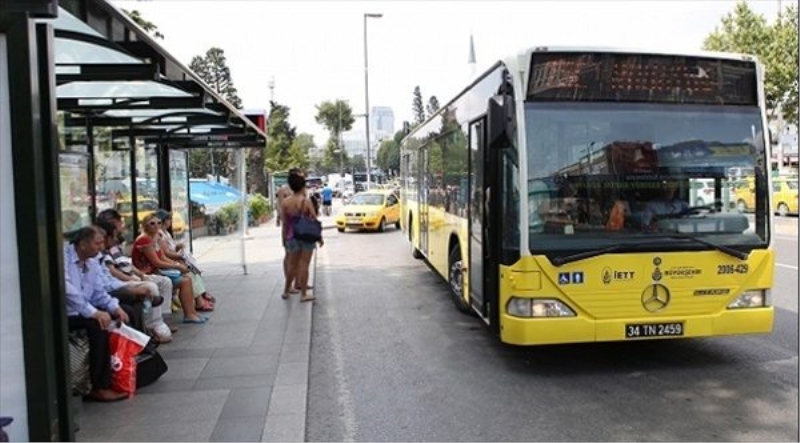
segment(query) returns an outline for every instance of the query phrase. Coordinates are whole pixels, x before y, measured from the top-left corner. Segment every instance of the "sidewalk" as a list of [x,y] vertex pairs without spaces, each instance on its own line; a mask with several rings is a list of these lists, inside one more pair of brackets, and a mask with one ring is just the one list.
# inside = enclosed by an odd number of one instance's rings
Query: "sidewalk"
[[[217,297],[215,312],[207,313],[211,320],[205,325],[181,324],[181,313],[172,314],[166,321],[179,327],[173,341],[158,348],[170,368],[157,382],[138,391],[134,398],[116,403],[83,403],[78,420],[80,428],[75,437],[80,441],[304,441],[311,329],[312,303],[300,303],[297,294],[286,300],[280,298],[284,283],[282,267],[283,252],[279,230],[273,222],[249,229],[245,242],[247,276],[243,272],[239,234],[197,238],[193,245],[194,253],[201,265],[208,289]],[[332,218],[323,218],[324,228],[332,228]],[[310,284],[314,285],[315,269],[311,268]]]

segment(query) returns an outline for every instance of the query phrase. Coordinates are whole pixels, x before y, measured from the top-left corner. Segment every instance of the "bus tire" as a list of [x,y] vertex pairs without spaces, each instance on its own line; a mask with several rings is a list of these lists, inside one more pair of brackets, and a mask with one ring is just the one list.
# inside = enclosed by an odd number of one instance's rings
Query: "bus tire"
[[400,219],[398,219],[395,223],[395,225],[394,223],[396,229],[399,230],[401,229]]
[[778,206],[778,213],[781,217],[785,217],[789,214],[789,210],[788,205],[782,202]]
[[342,233],[345,232],[345,228],[337,228],[338,232]]
[[737,203],[737,210],[741,213],[743,213],[747,211],[747,206],[744,200],[740,199]]
[[450,252],[449,256],[448,277],[448,284],[453,301],[459,312],[466,313],[470,313],[471,311],[469,304],[465,301],[463,291],[463,265],[459,246],[458,246],[457,242]]
[[378,232],[382,232],[381,233],[385,232],[386,228],[386,222],[385,218],[382,218],[379,224],[378,228]]

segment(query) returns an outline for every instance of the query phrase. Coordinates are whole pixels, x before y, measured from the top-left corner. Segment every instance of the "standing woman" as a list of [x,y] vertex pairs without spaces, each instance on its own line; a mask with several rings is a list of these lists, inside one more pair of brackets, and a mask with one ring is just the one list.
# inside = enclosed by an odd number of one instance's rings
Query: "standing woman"
[[[316,215],[312,202],[305,196],[306,180],[301,174],[289,174],[288,183],[292,192],[290,196],[284,198],[281,203],[281,214],[283,227],[282,232],[286,253],[286,279],[282,297],[286,299],[290,296],[293,280],[301,293],[300,302],[314,301],[316,298],[307,294],[308,287],[309,265],[311,257],[316,246],[316,242],[307,242],[294,237],[294,226],[301,217],[316,219]],[[320,241],[320,247],[324,242]]]
[[183,323],[190,323],[201,324],[206,322],[206,318],[200,316],[195,308],[195,299],[191,279],[186,275],[189,271],[187,266],[166,258],[158,246],[157,239],[162,222],[153,214],[149,214],[143,219],[142,232],[136,239],[133,246],[132,255],[133,264],[142,271],[148,274],[159,273],[170,278],[175,288],[179,288],[179,296],[184,314]]

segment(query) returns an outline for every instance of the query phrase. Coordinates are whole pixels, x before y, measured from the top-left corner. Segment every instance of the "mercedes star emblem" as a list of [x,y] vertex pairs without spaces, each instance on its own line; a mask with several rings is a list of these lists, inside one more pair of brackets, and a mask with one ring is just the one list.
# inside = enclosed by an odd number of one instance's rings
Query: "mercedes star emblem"
[[641,298],[642,304],[645,309],[650,312],[657,312],[665,308],[670,303],[670,293],[667,287],[661,284],[654,284],[647,287],[643,292]]

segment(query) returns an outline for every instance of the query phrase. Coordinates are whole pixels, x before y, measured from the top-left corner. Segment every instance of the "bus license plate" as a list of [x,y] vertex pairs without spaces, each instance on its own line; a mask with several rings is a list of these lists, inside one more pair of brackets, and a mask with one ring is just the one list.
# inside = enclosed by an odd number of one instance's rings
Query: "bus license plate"
[[677,322],[675,323],[662,323],[640,324],[627,324],[625,334],[627,338],[643,338],[669,336],[684,336],[684,330],[683,323]]

